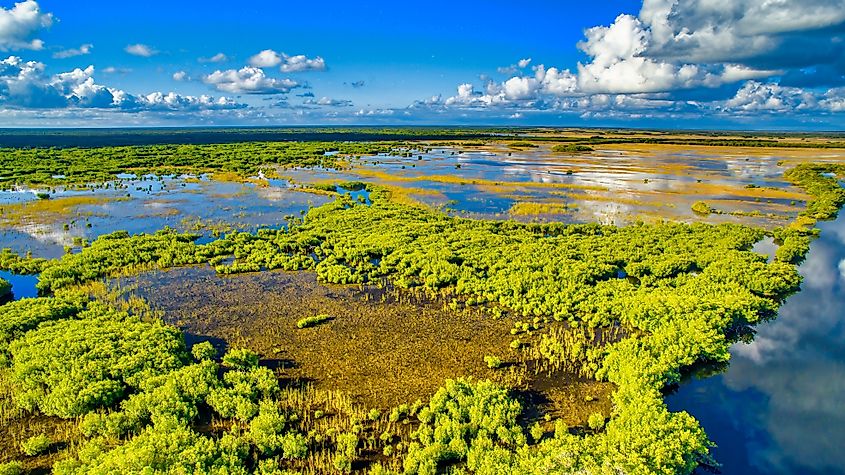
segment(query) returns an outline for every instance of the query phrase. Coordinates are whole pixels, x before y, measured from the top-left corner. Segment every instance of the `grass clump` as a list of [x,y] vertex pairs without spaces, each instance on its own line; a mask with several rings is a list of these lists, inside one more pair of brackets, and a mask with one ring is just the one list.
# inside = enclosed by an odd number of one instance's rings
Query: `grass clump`
[[22,475],[25,471],[23,464],[17,461],[13,461],[9,462],[0,464],[0,475]]
[[715,210],[709,206],[706,202],[702,201],[696,201],[691,207],[692,211],[698,214],[703,215],[708,215],[714,212]]
[[51,439],[45,434],[38,434],[27,439],[21,443],[21,451],[28,456],[35,456],[46,452],[52,443]]
[[518,149],[525,148],[536,148],[539,146],[538,145],[525,141],[516,141],[508,144],[509,149],[510,148]]
[[298,320],[296,324],[297,328],[302,329],[312,327],[318,325],[331,319],[331,316],[327,314],[318,314],[318,315],[306,317]]
[[498,369],[503,365],[503,361],[499,357],[491,355],[488,355],[484,357],[485,364],[486,363],[488,368],[493,369]]

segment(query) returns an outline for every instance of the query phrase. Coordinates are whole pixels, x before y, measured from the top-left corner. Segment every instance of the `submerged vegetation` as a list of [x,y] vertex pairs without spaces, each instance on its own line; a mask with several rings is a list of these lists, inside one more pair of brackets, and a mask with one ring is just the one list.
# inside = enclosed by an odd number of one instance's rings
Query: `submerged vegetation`
[[[305,473],[348,472],[432,474],[453,470],[457,473],[688,473],[701,464],[710,464],[709,439],[692,415],[667,410],[660,390],[680,380],[682,371],[695,363],[728,361],[731,337],[744,327],[774,316],[785,298],[800,287],[796,266],[807,252],[816,220],[832,219],[845,202],[845,193],[835,178],[845,176],[845,166],[830,164],[798,164],[785,177],[813,197],[796,222],[771,232],[735,224],[638,223],[630,226],[539,224],[464,219],[390,199],[390,190],[356,183],[370,198],[358,200],[346,195],[290,220],[287,226],[250,233],[231,231],[210,242],[198,243],[198,236],[165,229],[152,234],[111,233],[53,261],[2,251],[0,268],[18,273],[38,273],[41,296],[0,305],[0,426],[5,434],[2,471],[52,466],[54,473]],[[251,349],[236,346],[221,352],[207,341],[188,346],[182,332],[145,306],[121,305],[119,297],[93,291],[92,284],[104,278],[196,264],[209,265],[220,275],[277,270],[312,270],[321,282],[391,288],[439,303],[453,312],[474,312],[510,321],[510,353],[476,355],[494,375],[519,367],[550,378],[563,373],[614,384],[612,413],[593,412],[581,426],[569,428],[560,417],[533,415],[520,385],[469,378],[450,379],[426,401],[408,401],[393,407],[363,407],[342,394],[279,378],[285,371]],[[229,172],[245,177],[256,175],[264,165],[339,165],[326,151],[354,154],[389,150],[388,145],[365,143],[292,143],[7,150],[0,157],[0,184],[108,181],[120,173],[186,173]],[[771,263],[751,247],[768,234],[780,245]],[[296,320],[299,330],[331,320],[326,312]],[[302,335],[334,330],[341,320],[299,333],[290,321],[285,328]],[[534,203],[546,213],[565,212],[567,205]],[[698,201],[692,210],[713,212],[708,204]],[[54,434],[41,430],[51,424],[67,428]],[[0,279],[0,294],[9,285]]]

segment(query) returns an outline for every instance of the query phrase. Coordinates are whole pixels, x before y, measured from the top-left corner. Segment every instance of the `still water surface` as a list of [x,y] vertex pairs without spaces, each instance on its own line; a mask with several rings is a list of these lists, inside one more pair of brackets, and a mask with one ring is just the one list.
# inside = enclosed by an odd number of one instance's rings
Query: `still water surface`
[[790,474],[845,474],[845,214],[834,222],[818,223],[823,233],[812,245],[806,260],[798,269],[804,278],[801,291],[790,297],[782,307],[776,320],[758,325],[753,342],[734,344],[730,364],[724,373],[702,379],[694,378],[681,386],[676,393],[667,397],[667,403],[672,411],[686,410],[699,420],[710,438],[718,446],[713,453],[725,474],[771,475]]

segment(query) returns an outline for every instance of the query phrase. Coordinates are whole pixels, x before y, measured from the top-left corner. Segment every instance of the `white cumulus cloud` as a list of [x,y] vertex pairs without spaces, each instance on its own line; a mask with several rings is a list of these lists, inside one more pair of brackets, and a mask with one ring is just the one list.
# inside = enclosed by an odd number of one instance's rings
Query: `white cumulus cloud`
[[182,95],[172,92],[168,93],[156,92],[143,95],[134,95],[122,90],[96,83],[93,76],[95,71],[94,65],[52,75],[45,74],[46,67],[42,62],[26,61],[14,55],[0,61],[0,107],[21,109],[110,109],[126,111],[149,111],[172,110],[187,111],[236,109],[246,107],[226,97],[194,96]]
[[203,81],[221,91],[236,94],[276,94],[287,93],[292,89],[301,86],[297,82],[287,78],[279,79],[268,77],[260,67],[247,66],[238,70],[217,70],[203,77]]
[[8,9],[0,7],[0,51],[29,49],[30,50],[39,50],[43,48],[43,41],[34,37],[37,32],[52,25],[54,18],[51,13],[42,13],[39,4],[33,0],[27,0],[22,2],[15,3],[13,7]]
[[340,99],[335,99],[327,97],[322,97],[319,99],[308,99],[302,102],[303,104],[310,105],[327,106],[334,107],[348,107],[353,105],[352,100]]
[[287,73],[309,71],[323,71],[327,68],[323,57],[309,58],[304,55],[288,55],[282,52],[277,52],[271,49],[266,49],[249,58],[249,64],[254,67],[260,68],[275,67],[279,66],[280,70]]

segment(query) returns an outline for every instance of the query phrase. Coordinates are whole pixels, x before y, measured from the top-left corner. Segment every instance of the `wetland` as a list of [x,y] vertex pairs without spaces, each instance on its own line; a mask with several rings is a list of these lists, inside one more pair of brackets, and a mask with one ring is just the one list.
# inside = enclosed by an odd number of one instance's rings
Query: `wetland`
[[[7,148],[0,155],[0,276],[8,287],[0,313],[0,421],[3,470],[63,473],[132,473],[142,470],[224,473],[688,473],[705,470],[771,473],[779,466],[833,473],[842,466],[832,448],[842,436],[824,396],[806,386],[790,397],[784,383],[810,368],[839,381],[842,316],[836,304],[845,275],[839,209],[845,202],[845,151],[834,138],[646,135],[572,130],[426,130],[419,131],[308,131],[309,136],[225,138],[219,144],[112,134],[104,147]],[[800,421],[809,419],[821,430],[801,436]],[[792,420],[787,430],[772,421]]]

